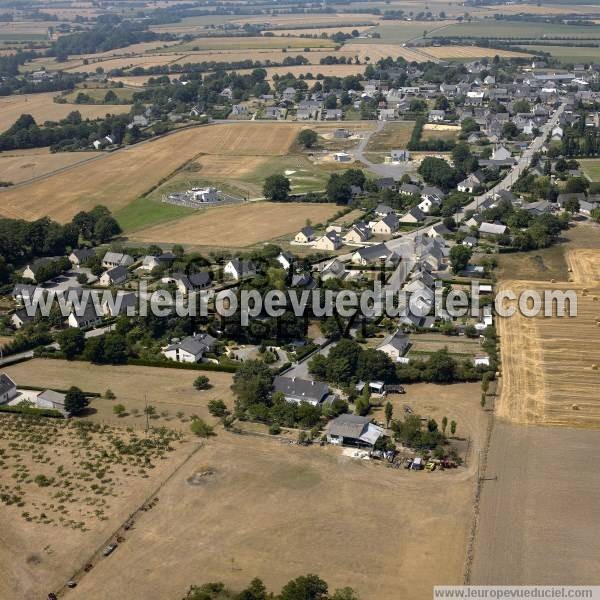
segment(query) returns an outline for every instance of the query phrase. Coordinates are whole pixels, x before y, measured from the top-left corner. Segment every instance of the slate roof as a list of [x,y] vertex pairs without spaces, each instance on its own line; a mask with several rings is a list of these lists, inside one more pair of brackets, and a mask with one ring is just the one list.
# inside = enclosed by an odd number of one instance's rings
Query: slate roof
[[274,380],[274,391],[283,393],[287,397],[292,397],[301,400],[305,399],[306,401],[321,402],[329,393],[329,388],[327,384],[321,382],[301,379],[296,377],[291,377],[277,376]]

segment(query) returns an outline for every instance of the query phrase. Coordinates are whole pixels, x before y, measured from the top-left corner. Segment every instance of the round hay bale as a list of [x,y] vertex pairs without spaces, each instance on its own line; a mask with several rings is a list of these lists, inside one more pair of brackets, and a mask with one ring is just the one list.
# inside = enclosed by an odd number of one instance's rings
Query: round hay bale
[[583,296],[587,296],[589,294],[589,290],[587,288],[583,288],[582,292]]
[[572,410],[578,410],[580,409],[578,405],[576,404],[574,404],[571,406]]
[[598,364],[597,363],[593,363],[595,364],[592,364],[592,370],[598,370],[600,368]]
[[553,278],[549,281],[551,281],[551,283],[555,283],[557,281]]

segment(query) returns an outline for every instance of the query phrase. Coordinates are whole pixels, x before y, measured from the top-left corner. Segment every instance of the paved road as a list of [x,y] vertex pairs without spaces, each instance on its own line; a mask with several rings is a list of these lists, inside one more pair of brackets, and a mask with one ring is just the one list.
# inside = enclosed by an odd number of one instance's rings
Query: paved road
[[366,132],[357,147],[353,150],[348,151],[356,161],[359,161],[366,165],[369,170],[380,177],[391,177],[398,179],[412,170],[412,164],[408,162],[394,165],[392,164],[374,163],[367,158],[365,154],[366,147],[372,135],[381,132],[384,128],[387,122],[377,120],[375,128],[371,131]]
[[561,116],[565,109],[566,104],[562,103],[548,122],[542,126],[539,136],[535,138],[519,159],[517,164],[514,166],[503,180],[487,192],[479,196],[475,197],[473,201],[464,207],[458,215],[459,219],[464,218],[466,212],[470,210],[477,210],[482,202],[491,197],[500,190],[509,190],[519,177],[530,165],[533,155],[541,149],[548,135],[557,124]]

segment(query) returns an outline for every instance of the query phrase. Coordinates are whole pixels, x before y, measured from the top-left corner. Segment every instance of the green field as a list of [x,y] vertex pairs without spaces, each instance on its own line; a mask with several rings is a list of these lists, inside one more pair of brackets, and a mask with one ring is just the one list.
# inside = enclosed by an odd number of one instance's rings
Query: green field
[[455,24],[443,29],[439,34],[445,37],[469,37],[519,39],[540,39],[557,37],[574,38],[587,38],[600,39],[600,26],[579,26],[543,23],[498,20],[491,19],[487,20],[477,21],[469,23]]
[[564,46],[558,45],[552,46],[528,45],[524,45],[520,48],[527,51],[541,51],[550,53],[554,57],[566,63],[573,62],[596,62],[600,60],[600,48],[596,47],[574,46]]
[[600,159],[581,159],[579,161],[581,168],[586,176],[592,181],[596,182],[600,182]]
[[43,41],[48,39],[48,36],[46,34],[36,33],[0,33],[0,42],[15,42],[38,41]]
[[447,28],[441,26],[439,22],[430,22],[426,21],[414,22],[396,22],[386,25],[384,20],[381,24],[371,30],[380,34],[382,38],[359,39],[349,40],[349,44],[354,42],[363,44],[366,43],[378,44],[385,43],[401,43],[411,39],[423,36],[425,31],[429,33],[439,29],[439,35],[443,35]]
[[190,215],[190,209],[185,208],[147,198],[139,198],[114,214],[123,232],[128,232],[140,229],[148,226],[178,219],[179,218]]
[[302,48],[333,48],[336,44],[332,40],[281,36],[277,37],[207,37],[197,38],[188,42],[154,50],[149,52],[149,54],[156,53],[163,54],[167,52],[176,53],[176,54],[196,51],[217,50],[232,50],[263,49]]

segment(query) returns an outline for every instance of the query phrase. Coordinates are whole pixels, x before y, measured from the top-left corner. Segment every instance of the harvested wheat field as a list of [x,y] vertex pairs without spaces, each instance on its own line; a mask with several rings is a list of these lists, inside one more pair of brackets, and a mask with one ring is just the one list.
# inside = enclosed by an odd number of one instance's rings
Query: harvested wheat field
[[46,148],[39,149],[12,151],[0,153],[0,179],[14,184],[49,174],[55,171],[101,156],[100,152],[66,152],[52,153]]
[[[291,72],[296,78],[310,73],[316,78],[319,75],[335,77],[345,77],[351,75],[363,74],[366,66],[361,64],[357,65],[355,64],[349,65],[298,65],[292,66],[270,67],[266,68],[267,74],[267,80],[272,83],[274,75],[284,76]],[[238,71],[241,73],[244,71]]]
[[256,202],[243,205],[227,206],[203,210],[173,222],[149,227],[133,233],[131,239],[141,242],[172,243],[188,244],[193,246],[236,247],[241,248],[290,234],[303,227],[309,218],[313,223],[322,223],[339,211],[339,207],[329,204],[299,203],[278,203]]
[[579,251],[572,251],[569,256],[574,273],[585,275],[585,286],[580,282],[546,283],[527,281],[504,282],[502,288],[513,290],[518,295],[521,291],[531,289],[542,293],[546,290],[559,291],[574,290],[577,298],[577,316],[527,318],[517,311],[513,317],[496,319],[501,342],[502,366],[502,393],[497,406],[497,416],[519,423],[596,427],[600,427],[600,403],[597,392],[600,381],[600,347],[596,342],[600,329],[600,282],[588,279],[586,274],[591,272],[597,275],[600,262],[600,251],[584,251],[580,267]]
[[140,67],[147,68],[157,66],[168,65],[180,61],[186,54],[151,54],[153,55],[139,56],[109,58],[105,60],[100,60],[84,65],[70,67],[64,70],[68,72],[94,73],[98,67],[102,67],[106,73],[114,69],[126,69],[134,67]]
[[394,58],[401,57],[410,62],[414,61],[419,62],[424,62],[429,59],[425,58],[422,52],[416,52],[408,48],[393,44],[365,43],[356,42],[345,46],[344,50],[348,52],[351,56],[358,55],[363,64],[368,56],[372,64],[383,58],[392,57]]
[[[295,26],[301,28],[306,27],[308,19],[310,24],[316,26],[346,26],[353,25],[357,23],[370,23],[375,24],[379,21],[371,15],[359,13],[336,13],[334,14],[312,14],[308,15],[302,14],[278,15],[268,16],[268,22],[271,27],[276,27],[280,28],[287,27],[292,28]],[[245,16],[232,22],[242,25],[246,23],[265,23],[265,16],[251,17]]]
[[532,56],[524,52],[516,52],[507,50],[503,50],[491,48],[485,48],[473,46],[448,46],[432,47],[423,47],[422,51],[437,58],[446,59],[454,58],[459,59],[463,58],[467,59],[499,56],[503,58],[515,58]]
[[311,36],[319,36],[323,34],[332,35],[339,32],[346,33],[350,33],[355,30],[359,30],[359,33],[363,33],[373,27],[374,23],[370,25],[342,26],[338,26],[333,24],[327,27],[316,28],[280,29],[274,29],[270,31],[276,36],[300,36],[304,35]]
[[97,204],[103,204],[113,211],[123,207],[169,176],[186,162],[202,154],[210,153],[237,156],[281,156],[287,153],[299,130],[299,126],[290,123],[268,124],[241,122],[234,124],[192,128],[120,150],[102,158],[15,190],[7,189],[0,192],[0,214],[16,218],[34,219],[45,215],[64,222],[81,210],[90,209]]
[[57,121],[64,118],[73,111],[78,110],[84,119],[88,118],[92,119],[103,117],[107,114],[117,114],[129,112],[131,107],[126,105],[84,105],[62,104],[52,102],[56,92],[28,94],[13,96],[0,97],[0,132],[4,132],[23,114],[31,114],[38,124],[42,124],[46,121]]

